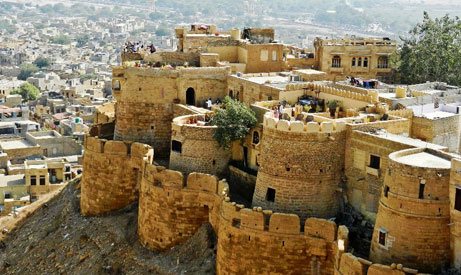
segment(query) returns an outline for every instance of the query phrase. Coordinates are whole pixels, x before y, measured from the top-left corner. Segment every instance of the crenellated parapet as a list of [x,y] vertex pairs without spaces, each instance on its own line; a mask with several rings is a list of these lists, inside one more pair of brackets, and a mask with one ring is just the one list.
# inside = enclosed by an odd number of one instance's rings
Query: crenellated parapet
[[84,173],[82,178],[81,212],[85,215],[98,215],[122,208],[135,201],[138,197],[139,181],[138,176],[145,162],[153,162],[153,149],[149,146],[144,144],[118,141],[110,141],[94,137],[86,136],[84,146],[85,150],[83,162]]
[[305,90],[309,90],[332,95],[337,96],[343,98],[351,99],[364,102],[373,103],[379,102],[379,96],[377,92],[364,89],[360,89],[360,90],[349,88],[328,85],[317,82],[310,82],[308,83],[293,83],[286,86],[286,91]]
[[226,174],[230,157],[230,151],[220,146],[213,136],[218,126],[209,125],[205,120],[205,115],[187,115],[173,119],[172,130],[170,160],[170,168],[188,174],[192,172],[199,172],[221,176]]
[[348,229],[343,226],[338,227],[334,222],[315,218],[310,218],[301,223],[300,217],[293,214],[274,213],[257,207],[249,209],[235,203],[226,198],[221,205],[218,237],[217,274],[266,274],[270,273],[285,274],[333,274],[336,260],[347,249],[348,237]]
[[391,110],[387,112],[388,115],[403,118],[412,119],[414,114],[413,110],[411,109],[402,109],[400,110]]
[[349,274],[364,275],[379,275],[383,274],[396,275],[427,274],[418,272],[418,270],[406,267],[400,264],[393,263],[389,265],[385,265],[371,262],[365,259],[355,256],[350,253],[343,253],[340,259],[339,265],[337,269],[334,274],[337,275],[345,275]]
[[317,122],[313,121],[309,122],[304,122],[304,121],[308,115],[307,113],[300,114],[303,116],[303,119],[298,121],[291,121],[275,118],[272,117],[272,113],[268,112],[264,117],[264,129],[274,129],[280,132],[301,133],[306,134],[305,138],[313,137],[319,134],[327,134],[324,136],[331,136],[332,133],[337,133],[342,132],[346,130],[346,123],[342,121],[335,121],[331,122],[327,121],[321,122]]

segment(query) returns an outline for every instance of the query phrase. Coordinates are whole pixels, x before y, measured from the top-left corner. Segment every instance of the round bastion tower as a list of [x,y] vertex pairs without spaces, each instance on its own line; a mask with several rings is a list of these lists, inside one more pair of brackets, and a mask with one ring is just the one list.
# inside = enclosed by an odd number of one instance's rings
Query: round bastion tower
[[267,113],[264,118],[264,133],[261,145],[260,165],[253,200],[253,206],[260,206],[266,209],[288,213],[293,213],[298,215],[303,219],[310,217],[329,218],[336,215],[339,207],[339,198],[338,189],[343,172],[345,148],[345,124],[341,122],[310,122],[279,120],[272,117],[272,113]]
[[389,167],[385,178],[371,245],[370,259],[374,262],[384,264],[401,263],[411,268],[417,269],[421,272],[437,273],[450,262],[450,232],[449,185],[452,156],[442,152],[423,148],[415,148],[396,152],[389,155]]
[[156,156],[167,156],[169,152],[170,139],[171,135],[171,122],[173,118],[173,101],[177,94],[177,83],[175,73],[165,70],[135,67],[119,67],[113,69],[113,93],[117,101],[115,109],[116,121],[114,136],[114,140],[133,141],[147,144],[153,146]]
[[216,130],[217,126],[206,125],[205,119],[205,115],[187,115],[173,119],[172,126],[171,148],[169,168],[173,170],[178,170],[185,174],[189,174],[193,172],[197,172],[211,174],[218,176],[224,176],[226,173],[230,156],[230,151],[220,147],[218,143],[213,137]]

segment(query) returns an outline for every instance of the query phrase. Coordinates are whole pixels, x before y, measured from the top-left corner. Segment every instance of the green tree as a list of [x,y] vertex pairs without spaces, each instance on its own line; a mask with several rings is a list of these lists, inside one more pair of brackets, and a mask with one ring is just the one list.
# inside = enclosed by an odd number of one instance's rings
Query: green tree
[[218,110],[211,120],[211,124],[217,126],[217,130],[215,132],[213,137],[222,147],[229,148],[232,142],[237,140],[241,140],[246,137],[252,127],[256,126],[257,120],[255,114],[252,110],[239,101],[234,100],[229,97],[226,97],[223,102],[223,109]]
[[97,75],[93,74],[84,74],[80,76],[80,78],[83,82],[84,81],[92,79],[94,80],[97,79]]
[[63,45],[68,44],[71,42],[69,37],[66,35],[58,35],[56,36],[51,38],[51,42],[55,44],[59,44]]
[[40,93],[39,89],[35,86],[34,85],[27,82],[23,84],[18,88],[14,89],[11,93],[12,94],[20,94],[24,102],[26,102],[32,100],[36,100],[38,97]]
[[37,72],[38,71],[38,67],[35,64],[23,63],[20,68],[21,70],[18,76],[16,77],[20,80],[25,80],[33,74]]
[[409,36],[402,38],[403,44],[399,51],[398,70],[402,83],[410,84],[415,83],[420,83],[428,81],[439,81],[446,82],[453,85],[461,85],[461,61],[461,28],[461,20],[457,17],[451,18],[447,15],[440,18],[433,19],[429,17],[428,13],[424,11],[424,17],[422,22],[418,24],[409,32]]
[[90,40],[90,36],[88,34],[85,34],[78,36],[76,39],[77,44],[75,45],[78,47],[82,47],[86,45],[89,41]]
[[39,68],[49,67],[48,66],[50,65],[50,61],[46,58],[42,57],[38,57],[33,63],[35,65]]

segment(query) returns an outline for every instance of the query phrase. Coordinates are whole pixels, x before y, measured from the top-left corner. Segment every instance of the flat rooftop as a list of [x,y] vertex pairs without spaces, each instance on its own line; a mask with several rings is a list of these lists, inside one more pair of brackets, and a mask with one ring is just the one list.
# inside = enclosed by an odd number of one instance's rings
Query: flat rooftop
[[294,70],[294,72],[295,72],[308,75],[326,75],[326,73],[325,72],[312,69],[300,69],[298,70]]
[[22,139],[23,140],[2,141],[0,141],[0,146],[3,150],[16,149],[22,149],[27,148],[34,147],[36,146],[32,144],[26,140]]
[[406,136],[394,134],[388,132],[384,130],[379,130],[373,133],[369,132],[366,133],[370,134],[375,135],[387,140],[397,142],[411,146],[421,148],[428,148],[436,150],[442,150],[447,149],[446,147],[439,145],[431,143],[426,142],[418,139],[411,138]]
[[248,80],[255,83],[262,84],[269,84],[273,82],[276,83],[289,83],[289,77],[287,76],[276,75],[274,76],[258,76],[245,78]]
[[24,175],[23,174],[19,174],[17,175],[0,175],[0,187],[6,187],[11,186],[24,185],[25,183]]
[[451,161],[445,159],[434,155],[427,152],[421,152],[417,153],[398,157],[395,159],[401,163],[409,165],[414,166],[429,168],[433,168],[450,169],[451,167]]
[[453,113],[441,111],[428,112],[422,113],[421,112],[417,113],[416,114],[415,109],[413,109],[415,117],[421,117],[433,120],[438,119],[452,117],[458,115]]

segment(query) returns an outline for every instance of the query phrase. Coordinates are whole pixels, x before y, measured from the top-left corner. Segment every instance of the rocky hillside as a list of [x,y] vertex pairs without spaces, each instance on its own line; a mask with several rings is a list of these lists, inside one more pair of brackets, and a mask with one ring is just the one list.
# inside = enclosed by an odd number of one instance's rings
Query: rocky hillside
[[107,216],[86,218],[81,216],[79,212],[79,199],[80,191],[77,183],[70,183],[63,191],[28,218],[22,227],[10,233],[8,237],[0,244],[0,274],[184,274],[213,274],[215,269],[215,237],[210,225],[204,225],[187,243],[162,253],[151,252],[141,246],[137,239],[137,204],[132,205],[122,210]]

